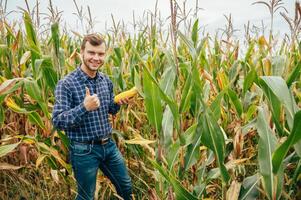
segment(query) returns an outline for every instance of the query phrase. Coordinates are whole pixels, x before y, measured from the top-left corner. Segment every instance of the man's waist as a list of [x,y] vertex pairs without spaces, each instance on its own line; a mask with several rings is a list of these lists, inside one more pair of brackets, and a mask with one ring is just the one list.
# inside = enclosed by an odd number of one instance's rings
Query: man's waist
[[109,135],[107,136],[102,138],[98,138],[89,140],[85,140],[79,141],[75,140],[71,140],[71,142],[81,143],[85,144],[89,144],[93,145],[95,144],[102,145],[106,144],[110,141],[111,137],[111,135]]
[[105,129],[95,129],[87,130],[80,128],[82,129],[74,130],[66,130],[65,132],[69,139],[69,140],[74,141],[79,141],[77,142],[86,141],[97,140],[106,138],[111,136],[112,130],[111,128]]

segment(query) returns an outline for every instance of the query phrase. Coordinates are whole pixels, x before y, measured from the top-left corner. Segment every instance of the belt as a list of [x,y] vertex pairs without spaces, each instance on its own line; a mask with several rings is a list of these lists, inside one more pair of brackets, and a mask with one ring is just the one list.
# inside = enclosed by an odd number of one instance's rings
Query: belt
[[[96,140],[85,141],[81,141],[78,143],[90,144],[94,145],[93,144],[103,145],[108,143],[110,139],[110,137],[105,138]],[[77,140],[76,142],[78,142]]]

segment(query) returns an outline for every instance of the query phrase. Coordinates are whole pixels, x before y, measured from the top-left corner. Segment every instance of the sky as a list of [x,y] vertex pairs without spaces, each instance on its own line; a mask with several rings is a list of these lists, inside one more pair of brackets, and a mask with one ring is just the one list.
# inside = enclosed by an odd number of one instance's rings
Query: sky
[[[262,20],[267,27],[267,33],[270,21],[270,15],[267,7],[261,4],[252,5],[256,0],[198,0],[198,5],[201,9],[198,13],[199,24],[209,32],[214,33],[218,28],[222,28],[226,25],[226,20],[225,16],[232,16],[234,28],[239,30],[238,34],[243,33],[243,25],[250,21],[251,24],[261,28]],[[133,12],[134,12],[136,20],[145,20],[142,15],[147,11],[155,11],[156,0],[76,0],[78,6],[83,8],[83,11],[87,13],[87,6],[89,5],[91,11],[92,17],[96,22],[94,31],[103,32],[113,25],[111,15],[113,15],[116,22],[122,19],[131,31],[132,30],[131,25],[133,21]],[[76,13],[76,7],[73,0],[52,0],[53,6],[62,12],[62,21],[66,23],[67,29],[82,32],[82,27],[79,22],[78,17],[73,13]],[[7,3],[6,12],[13,12],[6,17],[11,21],[16,20],[20,20],[21,16],[18,7],[21,7],[25,8],[25,0],[8,0]],[[170,19],[166,18],[170,15],[170,0],[158,0],[157,6],[163,20],[168,24]],[[275,32],[285,33],[289,33],[288,25],[278,12],[275,16],[274,28]],[[282,0],[283,6],[287,9],[289,17],[293,18],[294,14],[294,8],[295,0]],[[49,4],[49,0],[40,0],[40,12],[48,12],[47,7]],[[196,0],[186,0],[186,10],[194,9],[196,4]],[[34,6],[36,0],[28,0],[31,10]],[[183,5],[184,0],[178,0],[179,5]],[[263,0],[267,2],[271,0]]]

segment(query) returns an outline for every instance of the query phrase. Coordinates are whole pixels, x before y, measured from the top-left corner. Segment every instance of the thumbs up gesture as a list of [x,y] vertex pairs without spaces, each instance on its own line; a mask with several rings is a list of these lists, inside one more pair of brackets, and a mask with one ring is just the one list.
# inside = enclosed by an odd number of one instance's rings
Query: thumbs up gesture
[[86,95],[84,101],[84,107],[85,107],[87,111],[92,111],[98,109],[100,105],[100,101],[97,95],[98,94],[94,94],[92,95],[91,96],[90,91],[88,87],[86,87]]

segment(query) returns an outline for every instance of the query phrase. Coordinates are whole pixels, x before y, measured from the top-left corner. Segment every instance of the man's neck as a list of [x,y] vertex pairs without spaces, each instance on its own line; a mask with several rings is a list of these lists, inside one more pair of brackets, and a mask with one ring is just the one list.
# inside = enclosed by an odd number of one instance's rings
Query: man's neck
[[82,63],[81,68],[85,74],[86,73],[89,77],[94,78],[96,75],[97,71],[93,71],[88,69],[88,67],[83,64]]

